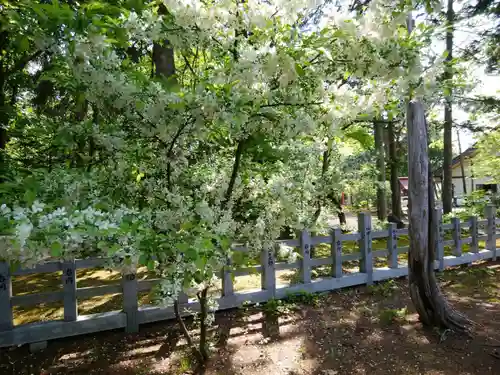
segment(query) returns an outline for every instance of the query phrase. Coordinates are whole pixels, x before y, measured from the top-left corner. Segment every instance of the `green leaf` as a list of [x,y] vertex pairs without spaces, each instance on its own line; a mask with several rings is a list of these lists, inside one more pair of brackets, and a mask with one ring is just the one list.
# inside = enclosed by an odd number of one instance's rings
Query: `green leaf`
[[187,230],[186,231],[193,228],[193,226],[194,226],[192,222],[184,222],[186,223],[182,223],[180,227],[182,231],[183,230]]
[[194,248],[190,247],[184,253],[185,258],[189,260],[196,260],[198,256],[198,252]]
[[51,255],[54,257],[60,257],[62,253],[62,247],[61,243],[60,243],[56,241],[51,244]]
[[297,63],[295,63],[295,69],[298,75],[301,77],[305,75],[305,72],[301,65]]
[[147,263],[147,268],[149,271],[153,271],[155,268],[155,262],[153,260],[149,260]]
[[206,263],[206,259],[203,257],[198,257],[194,262],[197,268],[197,269],[202,270],[205,268]]
[[141,254],[138,261],[139,265],[145,265],[149,263],[148,261],[149,257],[147,254]]
[[25,52],[29,50],[30,46],[30,42],[27,36],[22,36],[20,41],[18,45],[20,53],[21,52]]
[[186,252],[189,248],[190,247],[189,244],[181,242],[177,243],[176,242],[175,247],[176,247],[178,251],[182,252]]
[[36,192],[32,190],[27,190],[24,195],[24,199],[27,205],[32,205],[36,199]]
[[362,129],[355,129],[357,130],[352,130],[345,133],[345,137],[355,140],[360,143],[363,147],[368,149],[369,148],[373,147],[374,142],[373,137],[373,136],[364,130]]

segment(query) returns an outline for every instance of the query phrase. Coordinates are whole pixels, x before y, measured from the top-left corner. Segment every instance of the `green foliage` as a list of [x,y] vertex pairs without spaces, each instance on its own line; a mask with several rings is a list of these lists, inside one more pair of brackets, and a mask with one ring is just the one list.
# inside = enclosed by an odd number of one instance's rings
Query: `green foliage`
[[369,290],[372,294],[384,297],[389,297],[391,296],[397,291],[398,287],[394,279],[378,283],[375,284],[368,287]]
[[408,310],[407,307],[403,307],[405,308],[397,309],[385,309],[380,312],[379,317],[380,322],[385,325],[389,325],[395,322],[399,321],[403,321],[408,314]]
[[306,291],[299,291],[301,292],[287,294],[285,298],[280,300],[276,299],[272,299],[263,304],[263,309],[266,313],[274,315],[285,315],[297,310],[300,309],[300,305],[306,305],[316,307],[320,306],[322,298],[321,294],[305,292]]
[[[172,304],[182,292],[198,295],[203,306],[213,313],[216,305],[199,297],[214,285],[222,267],[238,267],[251,262],[264,247],[271,247],[283,228],[316,230],[326,225],[328,212],[338,210],[338,197],[347,184],[360,201],[371,201],[374,189],[370,160],[355,160],[361,172],[346,174],[350,149],[363,149],[370,158],[371,137],[366,128],[348,125],[377,118],[401,116],[410,87],[424,91],[435,78],[416,64],[432,30],[420,26],[410,37],[405,30],[406,7],[395,8],[380,0],[369,5],[363,15],[355,16],[346,10],[347,22],[326,23],[316,32],[296,29],[309,9],[301,2],[264,1],[251,3],[218,1],[198,2],[193,7],[177,1],[115,0],[86,2],[21,0],[2,2],[0,44],[2,56],[0,63],[0,184],[1,204],[0,231],[10,236],[0,251],[0,259],[31,266],[49,258],[68,259],[96,256],[111,258],[110,265],[128,274],[145,265],[162,279],[158,292],[164,303]],[[248,247],[249,257],[236,257],[230,245],[235,241]],[[292,302],[316,303],[315,297],[303,295]]]
[[495,130],[484,136],[477,144],[477,153],[474,158],[473,172],[476,177],[486,177],[491,178],[491,182],[499,184],[500,182],[500,156],[499,152],[500,148],[500,130]]

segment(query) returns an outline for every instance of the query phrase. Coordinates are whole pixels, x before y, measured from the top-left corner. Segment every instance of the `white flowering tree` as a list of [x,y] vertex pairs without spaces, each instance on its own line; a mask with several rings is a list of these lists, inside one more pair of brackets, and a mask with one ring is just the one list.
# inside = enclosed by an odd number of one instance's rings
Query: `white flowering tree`
[[[144,1],[127,8],[100,2],[80,6],[62,2],[40,8],[54,17],[62,14],[55,32],[37,34],[40,51],[31,68],[38,82],[38,91],[24,88],[25,100],[17,104],[20,114],[5,150],[11,158],[12,178],[1,186],[8,197],[2,207],[1,229],[6,233],[0,255],[3,260],[28,266],[50,259],[73,259],[91,254],[112,259],[113,265],[125,273],[134,272],[139,265],[146,265],[162,277],[161,292],[165,304],[173,304],[182,330],[200,363],[208,359],[206,329],[215,306],[208,297],[217,276],[232,255],[231,242],[243,242],[256,251],[272,246],[284,225],[296,229],[311,228],[319,223],[326,197],[342,183],[335,161],[340,159],[337,144],[343,137],[341,127],[358,119],[379,116],[390,99],[425,87],[426,80],[414,66],[427,32],[424,28],[410,37],[405,30],[405,8],[385,0],[372,1],[363,16],[335,14],[315,31],[305,32],[298,28],[307,10],[303,1],[166,1],[162,3]],[[177,301],[180,292],[195,293],[201,306],[200,344],[195,346],[182,320]],[[22,22],[41,15],[30,11],[27,2],[7,6],[21,20],[8,31],[14,33]],[[36,159],[49,165],[37,166],[32,159],[28,175],[22,167],[26,150],[37,150]],[[51,131],[39,141],[40,129]],[[33,111],[33,97],[38,110]]]

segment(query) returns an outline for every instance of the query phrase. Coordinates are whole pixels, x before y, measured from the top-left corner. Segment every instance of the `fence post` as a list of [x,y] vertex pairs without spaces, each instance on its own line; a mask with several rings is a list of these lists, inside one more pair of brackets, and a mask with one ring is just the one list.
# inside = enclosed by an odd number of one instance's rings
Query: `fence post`
[[311,282],[311,270],[310,259],[311,261],[310,253],[311,247],[310,234],[306,229],[301,232],[300,240],[301,254],[302,258],[300,263],[300,276],[302,283],[306,284]]
[[262,250],[261,255],[261,264],[262,268],[261,277],[261,289],[264,290],[270,291],[272,298],[274,298],[276,286],[275,262],[274,255],[272,249],[266,247]]
[[398,260],[397,243],[397,239],[398,241],[396,230],[398,226],[394,223],[389,223],[387,227],[388,229],[388,237],[387,244],[388,256],[387,260],[389,268],[394,269],[398,269]]
[[444,232],[443,227],[442,212],[440,208],[435,208],[434,213],[436,218],[437,232],[435,248],[435,255],[438,262],[438,271],[444,271]]
[[331,245],[332,267],[332,276],[336,278],[342,278],[342,241],[341,239],[342,233],[340,228],[334,228],[331,230],[332,240]]
[[361,236],[359,241],[359,245],[361,256],[359,267],[361,273],[367,273],[367,285],[373,284],[373,265],[372,242],[371,218],[371,214],[363,213],[359,213],[358,218],[358,229]]
[[456,217],[455,217],[451,219],[451,222],[453,227],[452,231],[453,231],[452,235],[454,243],[453,253],[456,257],[460,257],[462,254],[462,249],[461,230],[460,219]]
[[12,287],[10,271],[9,264],[5,262],[0,262],[0,331],[7,331],[12,330],[13,326],[13,318],[11,301],[12,293]]
[[478,242],[478,224],[477,226],[478,219],[476,216],[472,216],[471,218],[470,216],[470,229],[471,237],[470,252],[473,253],[478,253],[479,249]]
[[189,298],[187,294],[182,291],[181,291],[178,296],[177,300],[178,300],[179,305],[181,305],[189,303]]
[[493,205],[489,205],[486,207],[487,229],[487,239],[486,246],[487,250],[492,250],[492,260],[495,261],[497,256],[496,245],[496,226],[495,221],[496,213],[496,209]]
[[131,273],[122,275],[123,303],[123,309],[126,315],[126,333],[133,333],[138,332],[139,328],[138,313],[138,288],[137,275],[134,273]]
[[77,291],[76,268],[75,261],[71,260],[62,263],[62,268],[63,272],[62,274],[63,292],[64,314],[64,321],[76,321],[78,317],[77,298]]
[[234,294],[234,288],[231,270],[231,259],[228,255],[227,259],[226,264],[222,272],[222,296],[225,297],[230,296]]

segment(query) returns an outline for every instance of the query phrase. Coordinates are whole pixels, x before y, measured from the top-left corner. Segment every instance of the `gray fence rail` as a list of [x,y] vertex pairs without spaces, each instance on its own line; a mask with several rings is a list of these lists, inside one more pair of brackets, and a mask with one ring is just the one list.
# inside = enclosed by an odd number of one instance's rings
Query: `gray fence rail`
[[[123,275],[120,284],[81,288],[77,288],[76,269],[103,267],[107,259],[85,259],[66,262],[49,262],[30,269],[11,270],[8,264],[0,262],[0,347],[19,345],[108,330],[123,328],[128,332],[137,332],[140,324],[175,318],[172,307],[138,306],[138,293],[152,288],[158,283],[159,279],[138,280],[135,274]],[[389,224],[386,230],[372,232],[371,215],[362,213],[358,217],[358,233],[343,234],[340,229],[333,229],[328,236],[311,237],[308,231],[302,232],[299,239],[280,241],[288,246],[297,247],[300,254],[300,260],[294,263],[276,262],[274,251],[261,251],[260,265],[236,270],[222,269],[222,292],[218,301],[220,310],[237,307],[246,302],[263,302],[275,298],[282,298],[293,292],[322,292],[346,287],[372,283],[378,281],[405,276],[409,273],[407,266],[398,262],[398,255],[408,251],[408,247],[398,247],[398,237],[408,235],[408,229],[396,229],[396,224]],[[494,207],[488,206],[483,220],[473,217],[463,223],[454,218],[450,224],[442,224],[441,210],[437,210],[439,233],[436,245],[435,270],[488,259],[496,260],[500,252],[496,247],[497,227],[500,223]],[[62,271],[62,291],[12,296],[12,276]],[[29,306],[63,300],[65,319],[14,326],[12,306]],[[123,293],[123,310],[89,315],[78,316],[78,299],[104,295],[113,293]],[[233,277],[256,273],[261,273],[261,289],[239,292],[234,292]],[[300,283],[288,286],[276,285],[276,271],[297,268],[300,272]],[[199,310],[198,302],[183,295],[179,299],[181,310],[184,314]],[[311,248],[319,244],[330,244],[332,255],[322,258],[311,257]],[[312,280],[312,267],[331,266],[331,276]],[[347,274],[343,273],[342,263],[359,259],[359,272]],[[358,241],[359,253],[343,254],[343,243],[347,241]],[[387,239],[387,249],[372,251],[372,240]],[[388,267],[374,268],[374,258],[387,258]],[[453,255],[444,256],[444,246],[451,246]],[[445,230],[452,231],[452,240],[445,240]],[[468,229],[470,237],[462,238],[462,229]],[[244,246],[235,246],[234,251],[248,251]],[[486,241],[485,249],[479,249],[479,241]],[[469,244],[469,251],[463,252],[463,244]]]

